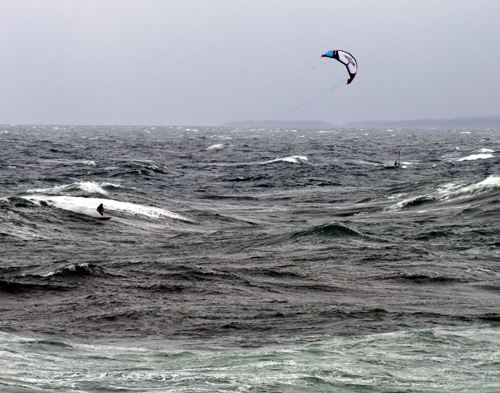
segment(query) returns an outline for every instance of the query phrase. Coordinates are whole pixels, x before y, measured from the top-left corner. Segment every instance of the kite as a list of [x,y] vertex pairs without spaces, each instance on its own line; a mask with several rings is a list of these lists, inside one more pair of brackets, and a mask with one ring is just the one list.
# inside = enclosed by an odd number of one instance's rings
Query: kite
[[347,84],[350,84],[353,80],[357,72],[358,67],[356,59],[349,53],[341,50],[334,50],[327,52],[320,57],[327,57],[335,59],[345,65],[350,76],[348,80],[347,79]]

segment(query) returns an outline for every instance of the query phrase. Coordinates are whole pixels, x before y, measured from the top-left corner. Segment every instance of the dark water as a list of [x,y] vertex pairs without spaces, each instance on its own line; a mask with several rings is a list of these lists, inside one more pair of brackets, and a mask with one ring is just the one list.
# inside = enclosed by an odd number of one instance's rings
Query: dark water
[[[6,372],[0,375],[0,387],[14,391],[53,389],[83,391],[134,389],[143,391],[273,391],[361,391],[367,387],[384,391],[461,391],[460,387],[500,389],[499,355],[493,350],[500,340],[500,131],[490,130],[251,129],[164,127],[4,126],[0,128],[0,248],[0,340]],[[94,358],[110,351],[119,352],[117,363],[100,363],[106,376],[96,385],[87,381],[97,376],[82,371]],[[452,374],[439,374],[432,362],[422,366],[422,379],[412,380],[418,363],[434,355],[447,365],[459,358],[463,348],[470,356],[454,366]],[[153,375],[124,378],[131,366],[127,361],[155,364]],[[25,378],[27,360],[17,361],[29,352],[45,372]],[[162,374],[173,350],[176,357],[177,377]],[[110,221],[98,221],[95,209],[102,202]],[[51,361],[59,364],[68,377],[50,371]],[[373,355],[373,370],[358,364]],[[410,355],[407,375],[396,375]],[[350,361],[356,369],[335,374]],[[329,370],[309,370],[311,363]],[[393,166],[401,150],[401,167]],[[213,379],[212,371],[225,376]],[[271,357],[273,366],[263,366]]]

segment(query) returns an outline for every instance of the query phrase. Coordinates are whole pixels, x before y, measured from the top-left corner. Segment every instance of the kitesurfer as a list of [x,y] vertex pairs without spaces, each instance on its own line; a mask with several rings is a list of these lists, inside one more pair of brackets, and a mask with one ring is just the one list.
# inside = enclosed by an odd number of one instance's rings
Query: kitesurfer
[[105,215],[103,214],[104,210],[103,204],[101,203],[96,210],[100,213],[101,216]]

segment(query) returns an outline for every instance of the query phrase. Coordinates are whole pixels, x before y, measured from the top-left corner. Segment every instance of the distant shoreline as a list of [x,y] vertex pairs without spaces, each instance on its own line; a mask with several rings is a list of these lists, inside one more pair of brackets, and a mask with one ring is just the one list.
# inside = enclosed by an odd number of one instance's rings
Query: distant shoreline
[[285,127],[308,128],[331,128],[336,126],[325,122],[319,121],[296,121],[264,120],[262,121],[243,121],[231,122],[223,124],[222,126],[231,127]]
[[[400,121],[369,121],[353,122],[347,123],[340,127],[383,128],[434,128],[483,129],[500,129],[500,117],[468,117],[466,118],[434,119],[404,120]],[[323,121],[286,121],[274,120],[250,121],[241,121],[225,123],[221,126],[232,127],[284,127],[307,128],[332,128],[339,127]]]
[[353,122],[345,124],[346,127],[384,128],[388,127],[397,128],[455,128],[464,129],[468,128],[485,129],[500,129],[500,117],[471,117],[469,118],[434,119],[426,119],[402,121],[371,121]]

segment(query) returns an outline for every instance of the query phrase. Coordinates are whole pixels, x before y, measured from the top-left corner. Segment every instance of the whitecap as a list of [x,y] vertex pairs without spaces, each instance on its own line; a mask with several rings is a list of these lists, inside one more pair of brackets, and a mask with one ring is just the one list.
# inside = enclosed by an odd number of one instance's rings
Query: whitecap
[[122,213],[126,215],[141,216],[158,219],[167,218],[189,222],[193,222],[182,215],[160,208],[140,205],[127,202],[123,202],[110,199],[88,198],[81,197],[63,196],[32,195],[23,198],[40,205],[43,203],[53,207],[97,218],[100,214],[95,210],[99,204],[103,203],[106,212],[111,212],[111,214]]
[[387,208],[388,211],[398,211],[408,206],[415,204],[435,202],[444,202],[456,199],[468,197],[475,194],[500,188],[500,176],[493,176],[493,175],[480,182],[467,185],[461,185],[453,183],[448,183],[441,186],[434,192],[427,194],[407,198]]
[[453,183],[447,184],[439,189],[438,193],[441,199],[447,199],[451,197],[456,197],[467,196],[478,192],[487,191],[492,190],[490,189],[500,188],[500,177],[492,175],[482,181],[475,183],[467,185],[457,185]]
[[45,194],[54,195],[66,193],[76,190],[80,190],[86,192],[90,194],[101,194],[106,195],[109,193],[103,189],[100,185],[94,182],[79,182],[71,184],[49,188],[32,189],[25,191],[28,193]]
[[459,161],[469,161],[483,159],[487,159],[492,158],[495,156],[492,154],[488,154],[485,153],[481,154],[476,154],[465,157],[458,160]]
[[496,188],[500,188],[500,177],[492,175],[482,181],[475,183],[467,185],[459,185],[452,183],[446,184],[438,189],[437,192],[438,197],[442,200],[446,200],[451,198],[455,198],[467,196],[480,192],[488,191]]
[[480,191],[485,191],[497,188],[500,188],[500,177],[498,176],[491,175],[483,181],[466,186],[458,190],[461,194],[465,193],[466,194],[474,193]]
[[210,150],[221,149],[225,146],[222,143],[220,144],[215,144],[208,147],[207,150]]
[[80,183],[76,183],[79,188],[83,191],[87,192],[91,194],[96,193],[98,193],[106,195],[109,193],[103,189],[100,185],[94,182],[82,182]]
[[293,155],[295,156],[291,156],[279,158],[269,161],[265,162],[265,164],[267,164],[277,162],[284,162],[297,163],[301,163],[309,160],[308,159],[306,156],[297,155]]

